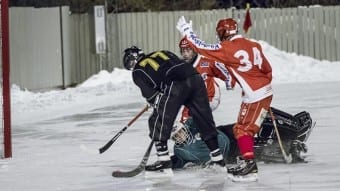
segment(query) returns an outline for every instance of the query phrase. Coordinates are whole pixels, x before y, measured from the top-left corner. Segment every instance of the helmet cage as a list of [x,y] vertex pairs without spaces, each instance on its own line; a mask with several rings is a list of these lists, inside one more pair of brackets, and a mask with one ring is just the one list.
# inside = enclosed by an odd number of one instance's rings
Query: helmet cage
[[137,62],[137,53],[128,53],[130,54],[125,54],[123,59],[124,67],[128,70],[132,70]]
[[124,50],[124,54],[123,61],[124,67],[128,70],[132,70],[137,62],[137,61],[140,57],[144,56],[144,54],[142,50],[135,46],[130,47],[132,48],[128,48]]
[[171,134],[171,138],[175,143],[176,144],[180,145],[191,144],[193,141],[193,136],[192,134],[186,125],[178,125],[173,127],[173,130]]

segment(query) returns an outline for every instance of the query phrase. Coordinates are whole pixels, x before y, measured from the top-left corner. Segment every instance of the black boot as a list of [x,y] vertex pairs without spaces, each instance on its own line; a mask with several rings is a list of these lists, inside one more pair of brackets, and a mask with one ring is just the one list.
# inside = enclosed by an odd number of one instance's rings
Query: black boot
[[173,175],[172,166],[172,162],[170,158],[166,142],[156,142],[156,147],[158,159],[156,162],[150,165],[146,165],[145,168],[145,174],[146,178],[153,178],[172,177]]
[[238,161],[236,166],[228,168],[228,170],[229,178],[233,181],[241,182],[244,181],[248,182],[251,181],[257,181],[258,169],[256,163],[254,159],[244,159],[240,157],[239,159],[238,157]]
[[165,169],[171,169],[172,167],[172,161],[170,160],[166,161],[157,161],[154,163],[150,165],[146,165],[145,168],[146,171],[158,171],[162,172]]
[[211,163],[215,165],[218,165],[222,167],[225,167],[225,162],[220,150],[221,149],[217,149],[215,150],[210,153],[211,159]]
[[218,172],[226,172],[226,166],[225,161],[222,155],[221,154],[220,149],[216,149],[210,153],[211,160],[206,163],[205,163],[203,167],[206,168],[213,169]]

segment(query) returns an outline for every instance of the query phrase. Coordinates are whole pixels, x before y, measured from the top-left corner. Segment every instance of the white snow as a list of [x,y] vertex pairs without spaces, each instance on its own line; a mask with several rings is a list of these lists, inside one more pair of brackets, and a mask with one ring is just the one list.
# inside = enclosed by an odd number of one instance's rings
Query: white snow
[[[307,143],[309,150],[306,156],[308,163],[302,164],[259,164],[259,181],[255,183],[233,183],[226,179],[226,174],[208,172],[204,170],[192,170],[175,172],[175,177],[170,181],[156,181],[144,180],[142,174],[134,178],[124,179],[111,178],[111,171],[119,169],[125,170],[134,168],[141,159],[149,142],[147,120],[151,112],[149,111],[133,124],[112,146],[109,150],[102,154],[98,154],[98,149],[108,141],[120,130],[145,106],[145,102],[140,93],[139,89],[132,83],[131,72],[116,68],[112,72],[102,71],[95,75],[76,87],[63,90],[56,90],[45,92],[32,92],[13,85],[11,90],[13,158],[0,161],[0,191],[8,191],[101,190],[146,190],[231,190],[235,191],[242,190],[340,190],[340,168],[338,164],[340,159],[340,131],[339,125],[340,101],[340,79],[337,75],[340,71],[340,62],[320,61],[309,57],[283,52],[261,41],[266,56],[272,64],[273,70],[273,84],[275,92],[273,106],[293,114],[305,110],[309,112],[317,124]],[[235,122],[240,102],[240,88],[233,91],[223,90],[221,105],[214,113],[216,124],[225,124]],[[155,155],[153,150],[149,163],[155,161]]]

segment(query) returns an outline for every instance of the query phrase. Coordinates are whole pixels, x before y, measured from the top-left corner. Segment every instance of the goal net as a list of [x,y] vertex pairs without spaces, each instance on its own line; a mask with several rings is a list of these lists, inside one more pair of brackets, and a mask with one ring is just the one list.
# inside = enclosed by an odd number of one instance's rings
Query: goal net
[[9,62],[9,20],[8,13],[9,15],[8,6],[8,0],[0,0],[0,45],[1,49],[0,54],[1,59],[0,60],[0,73],[1,77],[0,80],[1,88],[0,86],[1,96],[1,107],[0,111],[1,121],[1,125],[0,140],[1,144],[0,151],[0,158],[8,158],[12,156],[11,141],[11,132],[10,97],[10,82],[9,75],[10,77]]

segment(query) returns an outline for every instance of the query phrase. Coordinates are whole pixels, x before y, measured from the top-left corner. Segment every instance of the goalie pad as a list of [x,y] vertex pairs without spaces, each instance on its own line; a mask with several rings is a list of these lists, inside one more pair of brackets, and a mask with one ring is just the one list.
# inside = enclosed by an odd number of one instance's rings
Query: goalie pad
[[[310,115],[307,111],[303,111],[293,116],[293,115],[287,113],[274,108],[271,108],[282,140],[284,149],[289,153],[292,154],[293,162],[304,162],[304,158],[301,153],[307,153],[307,147],[305,143],[307,140],[313,128],[312,120]],[[259,160],[267,162],[285,162],[282,155],[275,131],[272,119],[271,119],[270,115],[267,115],[261,127],[262,127],[260,131],[255,138],[255,145],[254,147],[256,156]]]
[[[295,115],[294,116],[285,112],[279,110],[272,107],[271,109],[273,113],[282,141],[297,140],[302,142],[306,142],[310,134],[312,127],[312,120],[309,113],[305,111],[303,111]],[[273,122],[269,114],[268,114],[264,120],[261,126],[261,130],[259,132],[257,136],[260,139],[269,139],[267,138],[277,139],[274,127]]]
[[[286,162],[282,155],[282,153],[279,144],[277,140],[270,140],[266,142],[268,143],[257,143],[254,147],[254,151],[256,156],[256,160],[261,161],[263,161],[269,163],[284,163]],[[289,140],[291,141],[287,141],[283,142],[283,146],[286,151],[292,155],[292,163],[305,162],[305,158],[306,157],[301,154],[307,152],[307,147],[305,143],[297,140]]]

